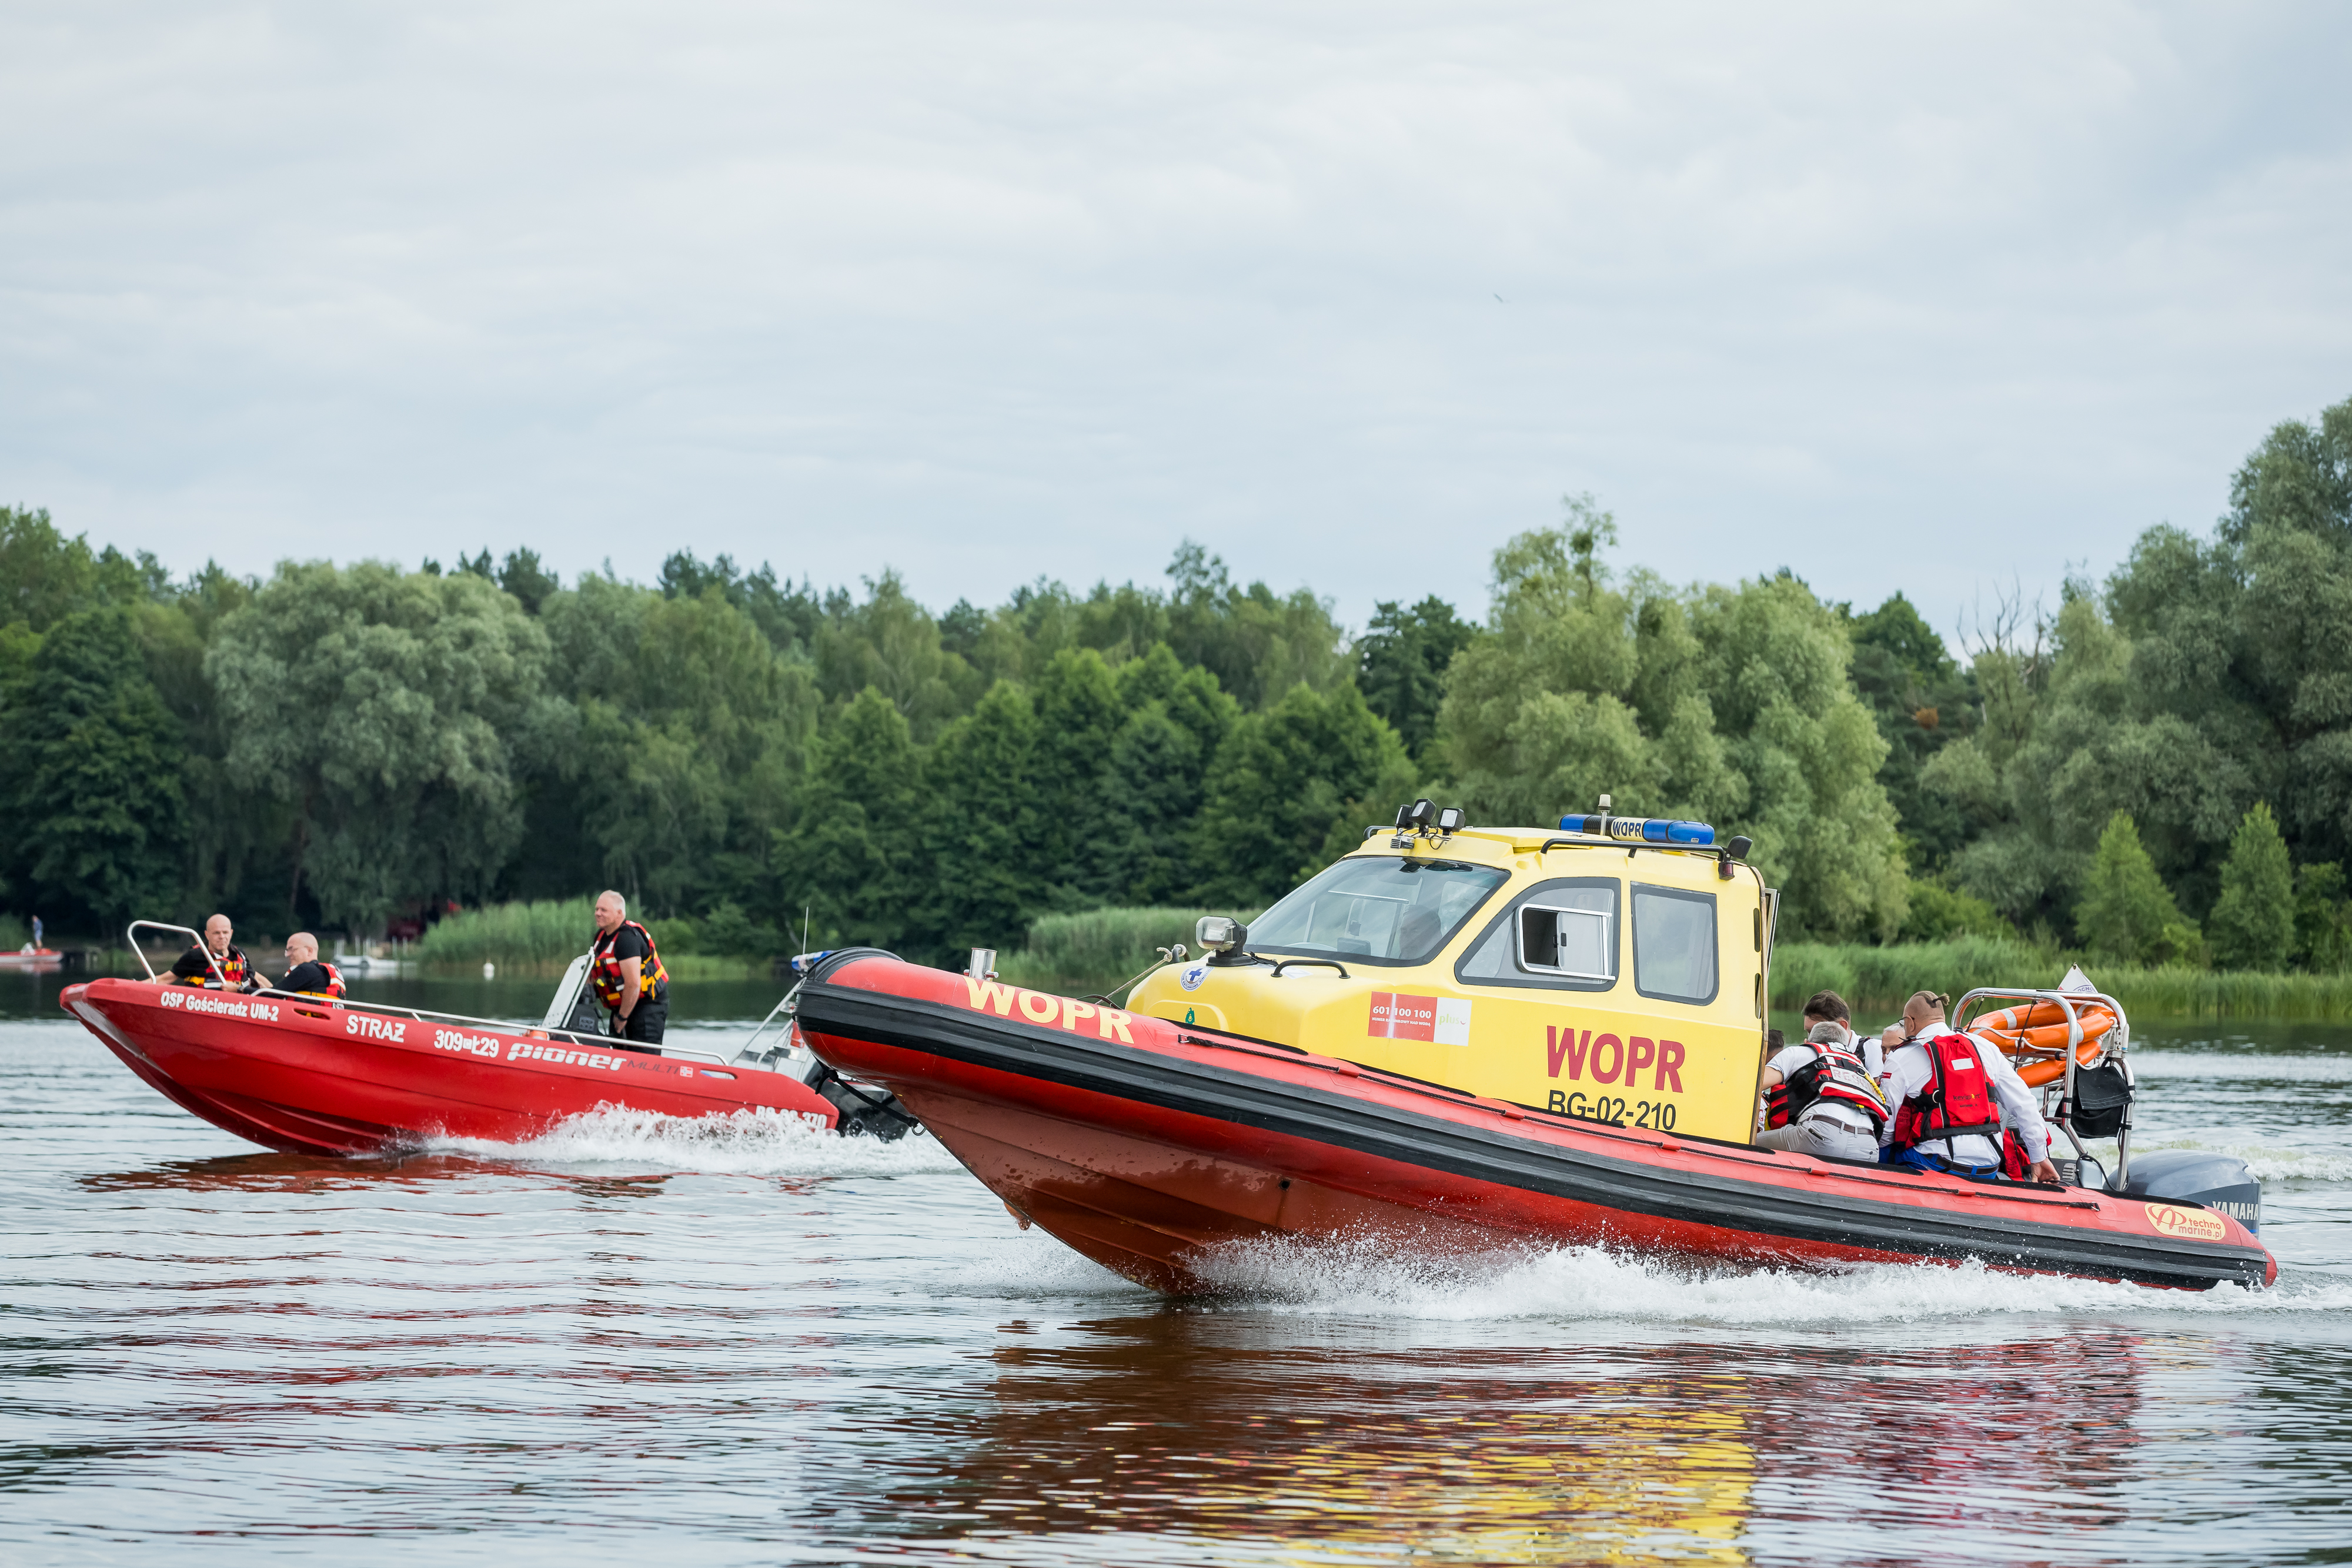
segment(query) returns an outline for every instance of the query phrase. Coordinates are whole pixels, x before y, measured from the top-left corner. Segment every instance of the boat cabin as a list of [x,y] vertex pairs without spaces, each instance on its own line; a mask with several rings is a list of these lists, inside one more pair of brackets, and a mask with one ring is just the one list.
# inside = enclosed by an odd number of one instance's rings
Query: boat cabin
[[1612,1124],[1744,1142],[1750,1136],[1765,1026],[1775,894],[1744,860],[1747,840],[1718,848],[1706,824],[1601,815],[1564,818],[1557,830],[1472,828],[1421,801],[1244,926],[1213,917],[1200,924],[1207,956],[1158,969],[1128,999],[1130,1011],[1270,1041],[1518,1104]]

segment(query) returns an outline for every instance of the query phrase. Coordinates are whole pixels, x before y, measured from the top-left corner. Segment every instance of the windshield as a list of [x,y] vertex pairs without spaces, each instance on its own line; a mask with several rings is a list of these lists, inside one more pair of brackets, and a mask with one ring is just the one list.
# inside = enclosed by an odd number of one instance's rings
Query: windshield
[[1325,955],[1378,964],[1423,963],[1434,955],[1507,875],[1505,871],[1457,862],[1365,857],[1341,860],[1291,893],[1249,926],[1248,946],[1251,951]]

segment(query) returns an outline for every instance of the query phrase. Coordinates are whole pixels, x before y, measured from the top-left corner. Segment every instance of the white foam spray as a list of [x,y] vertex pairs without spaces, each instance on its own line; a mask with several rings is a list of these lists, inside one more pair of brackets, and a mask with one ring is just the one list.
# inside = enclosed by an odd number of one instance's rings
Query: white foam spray
[[2305,1276],[2267,1291],[2226,1286],[2201,1293],[2047,1276],[2016,1276],[1980,1266],[1874,1266],[1825,1274],[1786,1270],[1698,1270],[1578,1246],[1439,1258],[1374,1239],[1277,1238],[1227,1244],[1213,1249],[1196,1268],[1228,1306],[1276,1309],[1295,1313],[1445,1321],[1629,1319],[1737,1325],[1893,1322],[2017,1314],[2215,1313],[2339,1312],[2352,1306],[2352,1281]]
[[891,1143],[813,1129],[795,1116],[754,1107],[726,1114],[689,1118],[608,1105],[566,1119],[541,1137],[516,1143],[438,1137],[425,1144],[424,1152],[488,1159],[579,1165],[622,1165],[671,1171],[769,1176],[892,1176],[960,1169],[946,1150],[919,1128]]
[[2270,1054],[2166,1050],[2135,1051],[2129,1060],[2137,1079],[2195,1079],[2294,1082],[2352,1082],[2352,1053]]
[[2334,1183],[2352,1181],[2352,1152],[2338,1145],[2322,1149],[2300,1147],[2275,1135],[2242,1128],[2149,1131],[2135,1134],[2134,1156],[2159,1150],[2190,1150],[2231,1155],[2244,1161],[2252,1176],[2264,1183],[2295,1181]]
[[1014,1231],[1008,1217],[1004,1233],[985,1238],[974,1250],[959,1254],[949,1267],[942,1267],[938,1283],[942,1293],[990,1300],[1034,1301],[1043,1297],[1133,1297],[1149,1292],[1038,1229]]

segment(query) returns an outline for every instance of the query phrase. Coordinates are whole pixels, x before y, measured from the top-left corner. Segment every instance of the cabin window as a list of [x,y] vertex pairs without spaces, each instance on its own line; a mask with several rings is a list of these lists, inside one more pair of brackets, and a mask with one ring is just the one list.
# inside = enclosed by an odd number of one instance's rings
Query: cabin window
[[1341,860],[1300,886],[1249,925],[1248,949],[1254,953],[1318,955],[1377,965],[1416,965],[1433,957],[1508,875],[1500,869],[1459,862],[1367,856]]
[[1711,1003],[1717,993],[1718,980],[1717,902],[1712,894],[1636,883],[1632,890],[1632,916],[1635,989],[1643,997],[1693,1004]]
[[1524,904],[1518,911],[1518,965],[1523,971],[1600,981],[1615,980],[1614,889],[1573,892],[1549,902]]
[[1455,968],[1456,977],[1466,984],[1511,986],[1559,989],[1607,990],[1616,982],[1620,947],[1620,884],[1615,879],[1580,878],[1548,881],[1526,891],[1486,928]]

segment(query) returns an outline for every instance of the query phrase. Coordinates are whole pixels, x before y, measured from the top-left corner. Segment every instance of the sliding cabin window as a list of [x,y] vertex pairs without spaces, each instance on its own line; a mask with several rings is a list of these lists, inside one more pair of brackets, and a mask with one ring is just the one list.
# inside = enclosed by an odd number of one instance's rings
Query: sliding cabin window
[[1523,894],[1484,930],[1454,971],[1464,984],[1515,986],[1553,989],[1605,990],[1614,986],[1619,972],[1621,884],[1614,879],[1581,878],[1545,881]]
[[1710,1003],[1716,997],[1718,985],[1717,899],[1712,894],[1635,883],[1631,893],[1635,989],[1643,997],[1696,1005]]
[[1287,895],[1249,925],[1248,949],[1254,954],[1328,956],[1348,962],[1398,966],[1423,963],[1435,955],[1507,877],[1503,870],[1460,862],[1368,856],[1340,860]]

